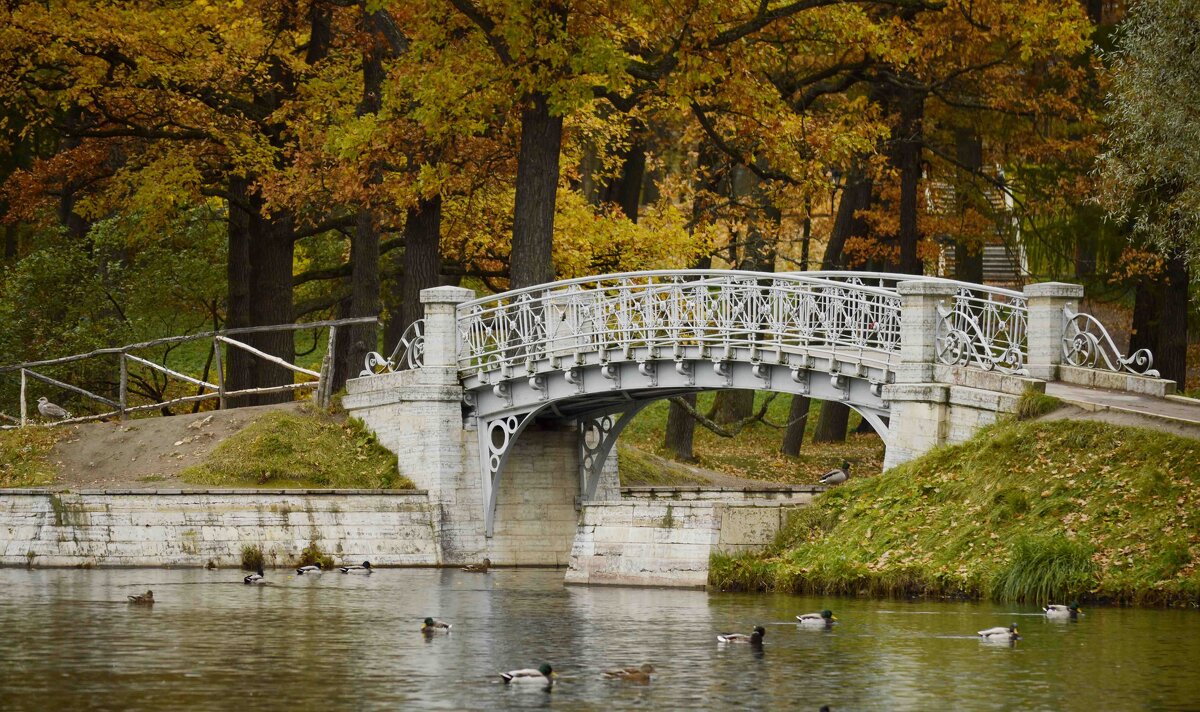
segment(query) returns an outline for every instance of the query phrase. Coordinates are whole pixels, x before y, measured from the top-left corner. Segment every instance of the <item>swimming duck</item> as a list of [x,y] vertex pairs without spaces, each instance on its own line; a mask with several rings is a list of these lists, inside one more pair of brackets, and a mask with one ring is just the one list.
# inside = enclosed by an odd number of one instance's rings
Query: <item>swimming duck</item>
[[422,633],[450,632],[452,625],[430,617],[424,618],[424,623],[421,629]]
[[547,663],[543,663],[538,669],[521,669],[498,673],[506,684],[513,683],[540,683],[546,685],[553,685],[553,678],[557,676],[553,671],[551,665]]
[[299,567],[295,570],[297,575],[312,574],[318,574],[323,572],[320,564],[313,564]]
[[1068,605],[1054,604],[1049,604],[1043,609],[1047,618],[1062,619],[1077,619],[1082,612],[1079,607],[1078,602],[1072,602]]
[[360,565],[342,566],[339,570],[345,574],[372,574],[372,568],[369,561],[365,561]]
[[818,613],[813,613],[797,615],[796,618],[801,626],[810,627],[831,627],[837,619],[829,609],[825,609]]
[[130,604],[141,605],[154,605],[154,599],[152,590],[147,590],[145,594],[131,595],[127,596]]
[[618,679],[633,682],[637,682],[646,683],[650,681],[652,673],[656,670],[652,664],[647,663],[640,666],[606,670],[602,673],[605,678],[612,679]]
[[717,636],[718,642],[727,643],[748,643],[754,645],[761,645],[765,634],[765,629],[761,626],[757,626],[753,629],[753,633],[749,635],[737,633],[723,634]]
[[244,584],[265,584],[264,572],[262,568],[259,568],[256,573],[245,576],[243,580]]
[[462,570],[468,572],[487,573],[491,563],[489,558],[485,558],[481,563],[473,563],[462,567]]
[[849,461],[844,460],[840,468],[829,471],[820,477],[819,483],[825,485],[835,485],[843,483],[849,478],[850,470],[850,465]]
[[1015,622],[1008,627],[995,627],[983,630],[977,632],[981,639],[992,641],[1014,641],[1020,639]]

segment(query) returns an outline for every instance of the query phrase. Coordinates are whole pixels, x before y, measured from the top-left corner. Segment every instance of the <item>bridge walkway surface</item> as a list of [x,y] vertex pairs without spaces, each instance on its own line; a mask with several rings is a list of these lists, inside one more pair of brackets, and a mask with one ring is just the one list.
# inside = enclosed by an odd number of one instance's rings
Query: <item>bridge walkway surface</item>
[[1050,414],[1047,419],[1073,418],[1095,420],[1117,424],[1154,428],[1193,438],[1200,439],[1200,400],[1172,395],[1161,397],[1150,395],[1096,388],[1062,382],[1047,382],[1045,388],[1046,394],[1058,398],[1072,408]]

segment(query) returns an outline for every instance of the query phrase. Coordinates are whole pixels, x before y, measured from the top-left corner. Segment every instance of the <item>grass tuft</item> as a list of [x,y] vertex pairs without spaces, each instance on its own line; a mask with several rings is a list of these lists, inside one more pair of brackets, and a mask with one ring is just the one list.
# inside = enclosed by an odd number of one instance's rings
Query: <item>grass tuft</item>
[[242,549],[241,569],[254,572],[264,568],[265,557],[261,547],[257,545],[245,545]]
[[27,427],[13,430],[0,431],[0,487],[37,487],[52,484],[57,477],[57,469],[49,458],[56,442],[68,431],[63,428],[35,427]]
[[398,473],[395,455],[379,445],[361,421],[308,411],[301,413],[276,412],[267,414],[221,443],[202,464],[184,470],[180,475],[185,481],[200,484],[238,487],[411,489],[413,483]]
[[319,565],[324,571],[329,571],[335,568],[335,562],[332,556],[324,552],[314,539],[308,545],[301,553],[299,558],[296,563],[297,567],[312,565]]
[[1018,402],[1016,416],[1017,420],[1033,420],[1063,407],[1064,403],[1059,398],[1027,388],[1022,394]]

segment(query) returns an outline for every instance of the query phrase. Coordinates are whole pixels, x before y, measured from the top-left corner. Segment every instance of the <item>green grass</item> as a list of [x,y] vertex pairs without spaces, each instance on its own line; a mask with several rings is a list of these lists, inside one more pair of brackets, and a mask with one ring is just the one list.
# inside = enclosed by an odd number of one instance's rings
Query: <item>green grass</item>
[[1061,408],[1065,404],[1061,400],[1055,397],[1029,389],[1022,394],[1018,402],[1016,416],[1018,420],[1032,420]]
[[680,467],[651,458],[643,450],[618,443],[619,471],[620,482],[624,486],[673,486],[702,485],[710,483],[707,479],[688,473]]
[[[790,484],[813,484],[824,473],[837,466],[845,459],[852,463],[854,475],[878,472],[881,468],[884,448],[881,438],[873,434],[859,435],[853,433],[861,418],[852,412],[850,418],[850,434],[844,443],[813,444],[810,440],[818,419],[821,401],[812,401],[805,440],[799,457],[793,458],[779,452],[784,430],[764,423],[754,422],[732,438],[721,437],[699,425],[695,429],[694,451],[702,467],[741,477]],[[658,401],[641,411],[621,434],[620,442],[669,459],[673,456],[662,446],[669,401]],[[788,421],[790,396],[778,395],[768,405],[766,420],[777,427]],[[704,414],[711,406],[715,393],[701,393],[698,397],[698,410]],[[756,396],[755,413],[769,395],[760,391]],[[620,466],[624,469],[627,456],[623,455]],[[627,484],[622,472],[622,482]]]
[[398,473],[395,456],[380,445],[360,421],[307,410],[299,414],[279,412],[266,414],[219,445],[202,464],[184,470],[180,475],[185,481],[198,484],[237,487],[357,488],[410,489],[413,483]]
[[821,496],[813,506],[793,513],[774,546],[764,553],[737,557],[715,556],[710,571],[710,585],[726,590],[762,590],[840,594],[956,596],[1042,603],[1074,599],[1149,605],[1200,604],[1200,492],[1194,479],[1200,471],[1200,442],[1154,431],[1078,421],[1030,422],[1009,421],[989,428],[964,445],[942,448],[875,478],[855,479]]
[[20,429],[0,431],[0,487],[36,487],[50,485],[57,477],[57,469],[49,458],[55,443],[66,431],[61,429],[41,427],[28,427]]

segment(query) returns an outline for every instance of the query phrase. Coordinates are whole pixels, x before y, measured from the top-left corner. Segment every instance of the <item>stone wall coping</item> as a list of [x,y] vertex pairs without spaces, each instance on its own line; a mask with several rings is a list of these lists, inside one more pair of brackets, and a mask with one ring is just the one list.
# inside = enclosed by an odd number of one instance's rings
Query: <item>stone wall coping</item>
[[420,290],[420,303],[425,304],[437,303],[458,304],[476,299],[475,291],[469,289],[451,286],[436,287]]
[[131,495],[175,496],[216,495],[226,496],[233,495],[255,496],[272,495],[315,496],[377,496],[384,495],[407,496],[428,496],[428,490],[348,489],[181,489],[83,489],[29,488],[0,489],[0,497],[7,495],[24,495],[28,496],[69,494],[84,495],[126,496]]
[[943,297],[956,295],[960,286],[954,283],[935,280],[912,280],[899,282],[896,287],[898,294],[902,296],[915,296],[922,295]]
[[1024,287],[1024,293],[1027,298],[1060,298],[1079,299],[1084,296],[1084,289],[1082,285],[1060,282],[1044,282],[1042,283],[1029,284]]
[[704,493],[708,492],[723,493],[774,493],[778,492],[791,493],[819,493],[825,491],[828,487],[821,485],[765,485],[761,486],[728,487],[712,486],[625,486],[620,487],[620,492],[665,494],[678,493]]

